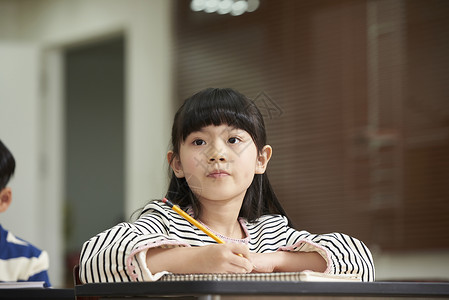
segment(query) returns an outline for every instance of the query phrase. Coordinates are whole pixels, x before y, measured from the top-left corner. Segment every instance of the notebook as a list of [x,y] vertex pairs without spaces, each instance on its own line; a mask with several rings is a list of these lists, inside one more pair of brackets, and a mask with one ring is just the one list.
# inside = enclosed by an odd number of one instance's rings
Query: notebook
[[319,282],[334,281],[361,281],[361,277],[353,274],[326,274],[318,272],[308,271],[304,271],[302,272],[288,272],[266,273],[233,274],[171,274],[166,274],[159,279],[159,281],[312,281]]
[[32,288],[44,288],[45,281],[27,281],[25,282],[0,282],[0,289],[13,289]]

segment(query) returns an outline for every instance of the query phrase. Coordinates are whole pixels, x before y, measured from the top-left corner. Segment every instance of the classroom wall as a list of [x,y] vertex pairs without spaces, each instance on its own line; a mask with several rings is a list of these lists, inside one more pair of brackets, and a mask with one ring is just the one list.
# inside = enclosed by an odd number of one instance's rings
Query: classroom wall
[[50,0],[28,1],[0,0],[0,136],[14,154],[18,163],[15,176],[11,183],[14,193],[14,202],[9,211],[0,216],[0,221],[3,226],[14,230],[16,234],[47,250],[51,259],[50,275],[54,287],[63,285],[62,205],[64,190],[62,177],[64,169],[63,116],[64,111],[62,70],[63,66],[62,51],[67,47],[99,40],[119,34],[124,34],[126,39],[125,152],[125,201],[124,214],[128,215],[152,198],[160,197],[164,194],[166,186],[165,155],[168,146],[172,96],[171,75],[171,27],[170,22],[171,2],[163,0],[145,1],[108,0],[54,1]]
[[[62,205],[64,190],[62,176],[64,168],[62,125],[64,121],[63,117],[62,50],[73,45],[86,43],[123,33],[126,37],[127,67],[126,71],[125,136],[126,140],[125,159],[125,215],[129,215],[151,198],[161,196],[165,190],[166,165],[163,161],[169,142],[168,137],[172,114],[173,86],[172,78],[171,1],[159,0],[146,1],[142,0],[36,0],[0,0],[0,137],[13,152],[18,162],[16,175],[10,184],[14,190],[14,201],[7,213],[0,215],[0,222],[3,226],[14,230],[16,234],[49,251],[51,261],[50,276],[55,287],[62,285],[63,262],[62,227]],[[373,249],[378,279],[431,278],[449,279],[447,264],[449,257],[449,251],[402,253],[383,253]]]
[[412,252],[383,253],[374,251],[373,256],[376,269],[376,280],[404,280],[445,281],[449,281],[449,272],[448,268],[449,256],[449,251],[445,250],[434,250],[436,251]]

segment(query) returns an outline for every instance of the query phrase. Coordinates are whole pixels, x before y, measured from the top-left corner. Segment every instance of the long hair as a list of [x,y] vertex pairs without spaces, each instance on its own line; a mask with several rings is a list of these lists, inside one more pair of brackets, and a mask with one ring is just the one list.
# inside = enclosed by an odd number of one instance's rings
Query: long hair
[[[228,88],[207,88],[186,99],[175,115],[172,129],[171,144],[173,154],[171,160],[179,156],[181,143],[185,141],[189,134],[209,125],[219,126],[223,124],[244,130],[249,134],[254,142],[259,153],[266,144],[266,134],[264,121],[262,115],[254,102],[235,90]],[[251,222],[265,214],[280,214],[286,216],[291,223],[276,196],[266,173],[262,174],[255,174],[252,182],[245,195],[239,215]],[[184,209],[189,206],[193,207],[194,216],[198,217],[201,210],[200,203],[188,185],[185,178],[177,178],[172,170],[170,170],[170,181],[166,197]]]

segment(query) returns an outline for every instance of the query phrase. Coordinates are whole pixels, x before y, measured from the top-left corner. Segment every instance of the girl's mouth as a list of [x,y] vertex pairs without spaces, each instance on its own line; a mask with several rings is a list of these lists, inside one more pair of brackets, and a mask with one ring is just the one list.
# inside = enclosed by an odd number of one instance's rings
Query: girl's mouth
[[229,173],[223,170],[217,170],[210,172],[207,176],[207,177],[218,178],[225,177],[230,175]]

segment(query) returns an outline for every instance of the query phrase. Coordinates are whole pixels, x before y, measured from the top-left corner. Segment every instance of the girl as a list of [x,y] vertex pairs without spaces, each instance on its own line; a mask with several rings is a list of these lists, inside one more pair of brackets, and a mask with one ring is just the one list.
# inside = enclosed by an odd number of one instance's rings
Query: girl
[[233,89],[217,89],[209,88],[198,93],[186,100],[175,115],[172,131],[172,149],[168,152],[167,157],[171,170],[171,179],[166,197],[179,206],[227,243],[219,244],[160,201],[151,201],[143,210],[135,223],[122,223],[93,237],[83,245],[80,264],[80,279],[84,282],[155,281],[167,273],[234,273],[296,271],[311,270],[335,274],[359,274],[364,281],[374,281],[374,267],[370,251],[362,242],[341,233],[317,235],[293,229],[271,186],[265,171],[272,154],[272,148],[266,144],[266,135],[262,115],[254,103]]

